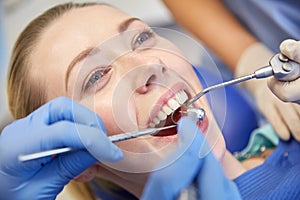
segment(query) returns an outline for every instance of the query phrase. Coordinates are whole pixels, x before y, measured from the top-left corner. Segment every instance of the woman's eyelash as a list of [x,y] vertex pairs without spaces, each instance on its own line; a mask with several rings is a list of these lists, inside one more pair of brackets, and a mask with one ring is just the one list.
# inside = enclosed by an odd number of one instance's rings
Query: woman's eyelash
[[91,74],[88,78],[86,83],[84,85],[84,91],[88,90],[90,88],[94,85],[101,81],[101,80],[111,69],[111,67],[102,67],[97,69],[93,72]]
[[150,39],[154,36],[154,32],[150,29],[146,29],[148,30],[144,30],[143,32],[138,35],[134,41],[133,46],[133,50],[134,50],[140,46],[145,42]]

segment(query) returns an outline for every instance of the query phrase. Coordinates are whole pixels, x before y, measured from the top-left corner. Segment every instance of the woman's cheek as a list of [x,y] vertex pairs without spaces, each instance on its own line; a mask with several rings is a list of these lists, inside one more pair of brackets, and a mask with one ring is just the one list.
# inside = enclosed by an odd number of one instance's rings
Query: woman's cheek
[[104,108],[99,107],[95,107],[95,113],[98,114],[98,115],[102,121],[104,125],[103,129],[104,128],[108,136],[114,135],[118,133],[120,133],[120,129],[116,125],[114,118],[111,112],[111,110],[108,110]]
[[214,155],[217,161],[221,162],[223,159],[225,155],[226,149],[226,147],[225,142],[223,137],[220,137],[218,142],[216,146],[214,147],[213,152]]
[[[208,129],[205,135],[205,138],[209,146],[210,151],[211,151],[217,160],[221,162],[222,161],[226,151],[226,146],[224,138],[220,129],[214,118],[210,118],[209,121],[210,121]],[[208,113],[211,111],[207,110]],[[211,116],[213,115],[208,115]],[[209,153],[208,151],[207,153]]]

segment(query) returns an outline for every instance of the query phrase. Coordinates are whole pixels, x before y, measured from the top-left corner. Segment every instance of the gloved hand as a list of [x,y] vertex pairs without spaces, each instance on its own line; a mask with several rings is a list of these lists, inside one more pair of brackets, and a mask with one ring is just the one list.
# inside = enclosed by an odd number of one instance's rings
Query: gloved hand
[[[268,87],[268,81],[272,77],[264,79],[259,79],[244,82],[243,85],[252,93],[258,107],[261,112],[266,118],[272,126],[281,139],[286,140],[290,139],[290,134],[293,134],[298,141],[300,141],[300,123],[298,123],[300,120],[300,106],[293,104],[284,102],[279,99],[272,93]],[[257,43],[247,49],[243,54],[240,60],[239,60],[237,68],[235,72],[236,77],[252,73],[257,69],[261,67],[266,66],[274,53],[267,49],[263,44]]]
[[[268,83],[269,88],[270,88],[275,95],[280,99],[285,102],[295,102],[299,104],[300,104],[300,80],[299,78],[294,81],[290,82],[287,82],[279,81],[273,77]],[[280,46],[280,49],[282,53],[292,60],[296,61],[296,62],[300,63],[300,41],[297,41],[290,39],[283,41]]]
[[[145,187],[142,198],[144,200],[160,199],[171,200],[185,196],[185,199],[207,199],[211,200],[226,199],[234,200],[237,199],[241,199],[239,192],[235,184],[226,178],[220,165],[216,160],[211,152],[204,157],[199,158],[200,149],[203,148],[207,150],[208,145],[205,141],[203,136],[196,125],[189,118],[182,118],[179,123],[178,127],[179,127],[178,131],[182,143],[180,145],[174,152],[161,162],[156,171],[152,173]],[[179,196],[180,192],[191,185],[193,182],[193,187],[190,187],[190,191]]]
[[[16,121],[6,127],[2,132],[0,139],[0,189],[1,199],[54,199],[68,182],[93,164],[97,161],[104,161],[113,162],[121,159],[123,155],[121,151],[107,138],[102,121],[95,114],[84,107],[64,97],[60,97],[46,104],[29,115],[25,118]],[[25,162],[19,162],[17,157],[21,154],[27,154],[62,147],[70,147],[79,150],[59,155],[55,157],[47,157]]]

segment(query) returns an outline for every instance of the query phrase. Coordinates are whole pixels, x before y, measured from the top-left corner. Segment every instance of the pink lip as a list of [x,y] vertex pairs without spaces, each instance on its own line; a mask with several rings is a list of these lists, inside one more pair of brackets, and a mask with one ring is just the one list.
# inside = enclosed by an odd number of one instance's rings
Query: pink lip
[[184,83],[177,83],[169,89],[159,98],[150,114],[150,116],[147,122],[147,126],[152,120],[152,119],[158,115],[158,113],[162,108],[168,101],[169,99],[173,98],[176,93],[182,90],[187,91],[188,91],[188,89]]
[[204,121],[199,121],[197,124],[203,135],[205,135],[209,125],[208,117],[206,115],[203,120]]

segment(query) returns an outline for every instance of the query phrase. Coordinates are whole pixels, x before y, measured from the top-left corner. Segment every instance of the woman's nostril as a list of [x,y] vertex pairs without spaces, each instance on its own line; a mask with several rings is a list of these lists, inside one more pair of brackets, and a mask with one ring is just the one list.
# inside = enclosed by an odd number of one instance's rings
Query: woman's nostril
[[155,75],[151,75],[147,80],[145,84],[143,85],[148,88],[151,84],[153,84],[156,78],[156,76]]
[[163,80],[165,71],[166,73],[167,68],[161,65],[152,65],[147,68],[142,68],[147,70],[142,71],[142,75],[138,74],[138,79],[137,84],[138,88],[136,91],[142,94],[145,93],[150,90],[152,85],[154,85],[161,84],[161,83]]
[[147,92],[148,88],[146,85],[144,86],[139,87],[136,91],[141,94],[145,94]]
[[154,81],[156,77],[155,75],[151,75],[144,84],[137,89],[137,92],[142,93],[140,94],[146,93],[149,89],[149,88]]
[[166,67],[162,67],[162,73],[164,74],[166,71],[167,70]]
[[155,75],[151,75],[148,79],[145,85],[148,87],[155,79],[156,76]]

